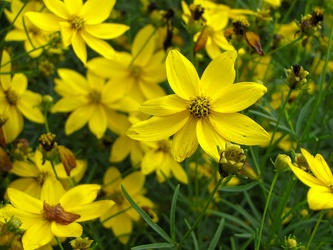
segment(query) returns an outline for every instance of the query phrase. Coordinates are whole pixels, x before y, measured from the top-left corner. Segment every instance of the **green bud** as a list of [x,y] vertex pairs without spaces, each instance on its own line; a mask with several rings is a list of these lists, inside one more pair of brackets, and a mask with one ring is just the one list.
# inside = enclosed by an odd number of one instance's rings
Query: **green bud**
[[275,168],[277,172],[281,173],[286,171],[290,169],[289,167],[289,163],[291,163],[291,158],[285,154],[279,154],[276,159],[274,165]]

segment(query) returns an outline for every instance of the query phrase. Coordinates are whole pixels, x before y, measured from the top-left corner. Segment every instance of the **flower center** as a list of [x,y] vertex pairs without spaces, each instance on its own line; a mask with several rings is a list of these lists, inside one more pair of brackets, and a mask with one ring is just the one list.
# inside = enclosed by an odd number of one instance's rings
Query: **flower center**
[[16,105],[17,99],[18,99],[16,93],[14,91],[10,90],[6,91],[5,90],[6,98],[6,99],[10,105]]
[[203,118],[209,116],[211,112],[211,108],[210,99],[207,97],[203,95],[190,99],[190,102],[187,108],[192,116],[196,118]]
[[47,204],[44,200],[43,206],[43,210],[42,212],[43,216],[46,220],[53,221],[54,221],[59,224],[63,225],[67,225],[73,222],[81,217],[80,215],[72,213],[65,211],[61,205],[59,204],[58,204],[54,206]]
[[132,66],[131,66],[130,70],[131,74],[135,79],[139,79],[142,71],[142,68],[140,66],[134,65]]
[[35,178],[38,184],[42,186],[48,175],[48,173],[46,173],[40,172],[42,173],[38,173],[40,174]]
[[83,18],[76,16],[74,17],[73,18],[69,20],[69,22],[72,26],[72,28],[76,30],[81,30],[79,29],[83,28],[84,24],[84,22]]
[[101,95],[98,91],[94,90],[93,90],[89,93],[88,97],[91,103],[96,104],[100,103],[101,99]]
[[119,205],[123,204],[124,200],[124,197],[122,193],[120,192],[122,191],[117,191],[111,195],[110,199],[111,199],[118,205]]
[[158,144],[158,149],[157,147],[156,151],[168,152],[170,152],[170,142],[167,140],[161,140],[163,141],[159,141]]

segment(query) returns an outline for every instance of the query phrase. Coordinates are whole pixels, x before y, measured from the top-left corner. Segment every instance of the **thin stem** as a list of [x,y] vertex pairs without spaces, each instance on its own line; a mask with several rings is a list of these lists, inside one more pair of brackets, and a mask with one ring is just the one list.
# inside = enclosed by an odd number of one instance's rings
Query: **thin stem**
[[63,250],[64,250],[64,249],[58,237],[55,236],[55,238],[60,249]]
[[206,212],[210,204],[213,199],[215,194],[220,187],[227,184],[230,180],[232,177],[233,176],[228,176],[225,181],[226,182],[221,182],[225,179],[221,178],[220,178],[211,194],[210,195],[202,211],[193,225],[186,233],[181,240],[178,246],[178,249],[181,249],[184,242],[192,232],[199,224]]
[[51,161],[51,165],[57,180],[59,180],[59,178],[55,168],[54,162],[51,160],[50,163]]
[[265,54],[268,55],[273,55],[271,54],[275,53],[280,50],[292,45],[297,42],[303,38],[303,36],[301,36],[296,39],[286,44],[275,49],[270,51],[267,53]]
[[325,215],[325,210],[321,210],[319,217],[313,230],[311,234],[310,238],[308,242],[305,250],[311,249],[310,248],[310,246],[315,235],[320,223],[322,220],[324,213]]
[[48,112],[46,110],[44,113],[45,123],[45,127],[46,133],[49,133],[50,131],[48,122],[47,115]]
[[261,240],[264,226],[265,222],[266,216],[270,202],[274,187],[278,177],[280,173],[278,172],[276,172],[273,179],[269,192],[266,202],[263,215],[262,218],[259,234],[258,241],[257,240],[256,250],[259,250]]

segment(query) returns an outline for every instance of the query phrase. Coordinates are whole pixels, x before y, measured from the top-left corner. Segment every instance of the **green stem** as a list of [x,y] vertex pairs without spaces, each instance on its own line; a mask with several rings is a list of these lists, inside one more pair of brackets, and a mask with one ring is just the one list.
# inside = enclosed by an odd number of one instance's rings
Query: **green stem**
[[256,247],[256,248],[254,249],[259,250],[261,240],[264,226],[265,222],[266,216],[268,209],[270,201],[273,191],[275,184],[280,173],[278,172],[276,172],[273,179],[269,192],[266,202],[263,215],[262,218],[259,234],[259,235]]
[[325,210],[321,210],[319,217],[313,230],[311,234],[310,238],[308,242],[305,250],[311,249],[310,248],[310,246],[315,235],[320,223],[322,220],[324,213],[325,215]]
[[54,162],[51,160],[50,163],[51,161],[51,165],[57,180],[59,180],[59,178],[55,168]]
[[64,250],[64,249],[58,237],[55,236],[55,238],[60,249],[63,250]]
[[48,112],[46,110],[44,113],[45,123],[45,127],[46,133],[49,133],[50,131],[48,122],[47,115]]
[[268,55],[273,55],[271,54],[275,53],[280,50],[292,45],[297,42],[303,38],[303,36],[301,36],[296,39],[290,42],[275,49],[270,51],[267,53],[265,54]]
[[184,242],[192,232],[199,224],[206,212],[206,211],[208,208],[213,199],[215,194],[220,187],[227,184],[230,180],[232,177],[233,176],[228,176],[225,181],[226,182],[221,182],[225,179],[221,178],[220,178],[211,194],[210,195],[205,205],[205,206],[200,214],[193,225],[186,233],[181,240],[178,246],[178,249],[181,249]]

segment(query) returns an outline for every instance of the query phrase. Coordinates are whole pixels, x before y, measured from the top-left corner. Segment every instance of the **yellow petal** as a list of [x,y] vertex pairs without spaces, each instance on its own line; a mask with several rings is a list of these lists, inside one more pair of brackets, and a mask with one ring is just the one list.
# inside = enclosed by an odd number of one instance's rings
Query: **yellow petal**
[[[107,0],[109,1],[101,0],[90,0],[85,2],[81,10],[80,15],[84,19],[86,24],[95,24],[100,23],[107,19],[110,15],[116,1],[114,0]],[[98,15],[95,14],[98,13]]]
[[121,173],[120,173],[118,169],[114,167],[109,167],[111,168],[108,168],[104,175],[103,181],[104,187],[103,185],[103,189],[106,193],[111,194],[120,190],[120,185],[122,181]]
[[51,222],[47,221],[42,221],[37,223],[28,229],[24,234],[22,238],[22,240],[23,246],[25,250],[34,250],[49,243],[52,239],[54,236],[51,230]]
[[[83,5],[83,1],[81,0],[64,0],[64,4],[65,4],[64,8],[66,8],[71,15],[79,15],[79,13]],[[54,0],[53,2],[55,2]]]
[[143,157],[144,151],[143,153],[142,144],[141,142],[132,140],[130,146],[130,159],[133,167],[134,166],[139,166],[139,164],[141,161]]
[[115,80],[109,79],[103,88],[101,95],[101,102],[106,104],[109,103],[112,105],[113,103],[117,101],[123,97],[128,93],[128,89],[122,82]]
[[73,35],[76,33],[75,29],[73,29],[72,25],[68,22],[60,22],[59,24],[63,45],[65,48],[72,44]]
[[23,117],[22,115],[15,106],[10,105],[4,115],[6,117],[8,117],[8,119],[4,125],[2,127],[5,132],[6,136],[7,143],[11,142],[12,141],[22,132],[24,123]]
[[333,207],[333,193],[331,189],[327,187],[320,186],[316,186],[309,189],[308,193],[307,198],[310,209],[315,210],[332,209]]
[[11,90],[15,92],[18,97],[22,95],[26,90],[28,85],[28,81],[27,77],[23,74],[22,73],[18,73],[13,76],[11,84]]
[[[0,70],[3,74],[0,74],[0,83],[2,87],[4,90],[5,91],[9,90],[9,89],[11,86],[11,73],[10,75],[11,69],[11,59],[9,53],[3,49],[1,61],[1,65]],[[8,74],[5,74],[6,73]]]
[[148,100],[161,97],[166,95],[166,94],[163,88],[157,84],[152,84],[150,83],[148,84],[140,80],[139,83],[139,87],[144,97]]
[[21,177],[38,177],[38,176],[40,172],[37,166],[27,161],[15,161],[13,164],[13,168],[9,171],[12,173]]
[[60,202],[59,201],[61,198],[66,192],[62,185],[60,181],[59,181],[53,176],[48,176],[44,182],[41,193],[41,201],[45,201],[50,205],[56,205]]
[[[62,19],[67,19],[71,18],[73,14],[77,14],[70,12],[71,8],[68,8],[68,1],[63,2],[58,0],[44,0],[44,3],[49,10],[59,17],[64,18]],[[70,2],[75,2],[79,0],[74,0]]]
[[191,97],[195,97],[201,94],[199,88],[199,78],[197,74],[196,70],[190,61],[186,58],[179,52],[175,50],[171,50],[168,54],[166,61],[166,71],[169,84],[173,91],[180,97],[188,101]]
[[7,190],[10,201],[13,206],[18,209],[32,213],[37,214],[41,216],[40,212],[43,208],[43,202],[39,200],[28,195],[21,191],[15,189],[9,188]]
[[87,32],[83,30],[82,30],[81,34],[83,39],[91,49],[92,49],[104,57],[108,59],[112,59],[115,58],[115,52],[111,45],[104,41],[91,35]]
[[82,94],[80,95],[85,95],[89,93],[89,84],[85,77],[80,74],[74,70],[66,69],[62,68],[57,70],[58,75],[61,77],[62,81],[56,81],[57,84],[56,89],[57,93],[58,93],[63,96],[68,95],[73,96],[74,92],[77,95]]
[[70,96],[62,98],[55,103],[53,107],[52,105],[52,112],[70,112],[80,107],[80,106],[88,104],[89,102],[88,98],[85,96]]
[[84,184],[76,186],[65,193],[62,197],[59,202],[67,212],[69,209],[73,209],[89,203],[90,203],[96,199],[98,192],[101,188],[100,185],[94,184]]
[[316,158],[312,156],[309,152],[304,149],[301,149],[302,154],[306,159],[309,166],[312,172],[324,185],[328,186],[332,185],[332,173],[330,169],[325,161],[321,156],[317,154]]
[[142,69],[142,71],[140,77],[143,82],[155,83],[159,83],[165,81],[166,79],[166,72],[165,59],[166,55],[164,51],[160,50],[152,55],[152,56],[148,63]]
[[72,209],[68,209],[67,211],[75,214],[79,214],[81,217],[75,221],[79,222],[91,220],[95,219],[101,216],[111,209],[115,202],[111,200],[101,200],[89,204],[83,205],[77,207]]
[[130,235],[132,231],[133,225],[131,218],[125,213],[124,213],[117,215],[114,219],[113,225],[112,226],[112,230],[115,236],[118,237],[119,241],[124,244],[126,244],[127,243],[129,239],[129,235]]
[[109,159],[110,162],[120,162],[125,159],[128,155],[130,151],[130,146],[131,142],[130,142],[132,139],[125,135],[121,135],[116,139],[112,145],[110,158]]
[[103,106],[99,104],[97,105],[95,105],[95,107],[90,118],[88,123],[90,131],[99,139],[101,139],[105,132],[107,128],[107,120],[106,113]]
[[217,57],[208,65],[203,74],[201,80],[201,85],[202,93],[212,98],[216,95],[220,93],[224,88],[233,83],[235,76],[234,63],[238,53],[234,50],[232,51],[228,51],[221,54]]
[[41,222],[43,219],[41,214],[40,213],[38,214],[33,213],[24,211],[20,209],[18,209],[9,204],[8,204],[4,206],[6,207],[2,207],[0,211],[2,217],[5,218],[9,219],[13,216],[14,216],[21,219],[22,224],[21,229],[25,230],[31,227],[37,223]]
[[259,145],[266,142],[270,140],[269,134],[258,124],[248,117],[242,114],[236,113],[228,114],[224,114],[213,112],[209,119],[211,123],[213,128],[224,138],[229,141],[239,144],[248,145]]
[[72,38],[72,46],[75,53],[80,60],[85,64],[87,59],[87,51],[85,42],[86,42],[84,38],[82,36],[82,32],[79,32],[77,31],[73,33]]
[[186,106],[188,105],[185,100],[174,94],[173,94],[166,96],[146,101],[141,105],[140,110],[145,113],[150,115],[161,116],[165,116],[170,115],[181,112],[186,110]]
[[245,109],[253,104],[261,97],[267,92],[267,88],[263,85],[252,82],[241,82],[243,83],[238,83],[230,85],[223,89],[224,90],[215,96],[216,101],[212,101],[213,109],[214,111],[222,113],[232,113],[241,111]]
[[196,150],[198,146],[198,142],[196,132],[196,128],[197,122],[196,118],[192,118],[188,119],[185,125],[174,135],[172,143],[171,152],[175,160],[179,162],[183,161],[186,158],[192,155]]
[[154,152],[156,151],[151,150],[147,152],[146,153],[143,158],[141,164],[141,172],[145,175],[147,175],[155,171],[160,168],[160,167],[163,162],[163,153],[160,151]]
[[121,24],[107,23],[99,23],[101,24],[88,25],[90,24],[85,24],[84,28],[86,32],[95,37],[102,39],[113,39],[122,35],[130,28],[129,26]]
[[207,53],[211,59],[214,59],[221,54],[221,50],[217,45],[217,44],[211,41],[208,41],[205,47]]
[[152,55],[155,49],[155,39],[154,34],[155,30],[152,25],[147,25],[138,32],[135,37],[132,46],[132,54],[135,59],[134,63],[135,65],[144,66],[149,62]]
[[182,166],[171,157],[171,155],[167,155],[165,158],[165,163],[163,164],[167,164],[170,165],[172,173],[179,182],[186,184],[188,184],[188,176],[186,172]]
[[44,116],[39,106],[42,102],[42,98],[40,94],[27,90],[21,97],[17,102],[17,104],[18,108],[23,115],[28,119],[36,123],[44,123]]
[[66,122],[65,127],[65,131],[67,135],[68,135],[78,130],[84,126],[88,121],[90,118],[93,111],[93,106],[91,105],[84,105],[82,106],[71,113]]
[[41,198],[40,197],[41,191],[41,186],[35,178],[27,177],[18,179],[12,181],[8,187],[15,189],[17,189],[37,199]]
[[197,127],[196,133],[197,133],[199,143],[202,148],[207,154],[218,162],[219,158],[218,146],[221,150],[222,149],[227,141],[225,138],[224,138],[214,129],[209,120],[204,119],[200,119],[198,122]]
[[122,185],[123,185],[127,192],[131,195],[141,192],[145,182],[145,177],[140,171],[136,171],[126,176],[123,180],[121,184]]
[[304,183],[306,185],[310,187],[323,186],[325,186],[326,185],[312,175],[308,173],[297,167],[296,167],[290,163],[289,162],[289,166],[298,179]]
[[[61,30],[60,29],[59,23],[64,21],[64,19],[59,17],[54,14],[50,13],[42,13],[32,12],[28,12],[25,14],[31,21],[31,22],[39,28],[44,30],[53,32]],[[51,0],[52,3],[53,0]]]
[[169,137],[174,134],[182,128],[188,120],[190,116],[189,116],[187,111],[182,112],[171,115],[160,117],[153,117],[145,121],[140,122],[133,125],[129,128],[126,134],[131,138],[136,140],[149,141],[156,141],[165,139]]
[[60,237],[79,237],[81,236],[83,231],[82,226],[78,223],[76,223],[74,222],[67,225],[61,225],[55,222],[52,222],[51,227],[52,232],[55,236]]

